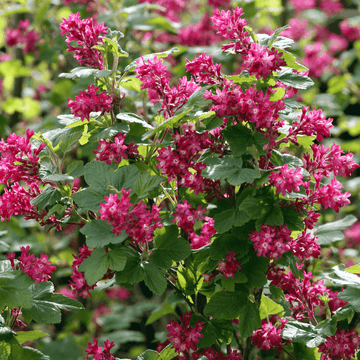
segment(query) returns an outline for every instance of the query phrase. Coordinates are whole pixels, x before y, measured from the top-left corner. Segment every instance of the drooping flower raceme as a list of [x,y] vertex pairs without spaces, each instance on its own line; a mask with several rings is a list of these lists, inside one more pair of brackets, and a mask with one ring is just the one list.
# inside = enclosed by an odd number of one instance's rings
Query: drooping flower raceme
[[[102,347],[98,345],[98,342],[96,338],[94,338],[92,344],[90,341],[87,345],[87,349],[85,350],[87,354],[86,360],[115,360],[115,358],[110,352],[111,348],[115,346],[115,342],[110,342],[108,338],[104,343],[103,348]],[[90,356],[93,355],[92,359]]]
[[15,260],[15,253],[7,254],[7,258],[10,260],[11,264],[14,269],[19,269],[26,274],[36,282],[44,282],[50,279],[51,275],[56,269],[56,267],[50,264],[52,263],[48,260],[48,256],[43,253],[40,256],[40,258],[36,258],[34,254],[29,254],[30,246],[24,247],[19,247],[22,252],[20,256],[18,265],[15,265],[14,258]]
[[284,197],[288,191],[289,194],[293,191],[300,191],[299,185],[302,185],[302,180],[303,176],[301,173],[301,168],[293,169],[295,168],[289,168],[287,163],[285,165],[279,168],[277,172],[272,172],[269,176],[270,179],[269,184],[277,188],[275,193],[281,193]]
[[[103,58],[100,51],[91,47],[102,44],[103,42],[100,35],[107,34],[107,28],[103,23],[99,24],[94,24],[93,18],[81,20],[79,12],[76,14],[70,14],[68,19],[64,18],[62,23],[60,24],[61,36],[67,34],[65,42],[68,43],[68,47],[67,51],[75,51],[74,57],[76,58],[80,65],[83,65],[99,69],[103,69]],[[77,46],[69,45],[73,41],[77,41]]]
[[229,250],[229,254],[225,255],[225,260],[221,260],[217,265],[220,266],[219,271],[227,280],[230,276],[234,279],[235,279],[235,273],[239,270],[241,270],[241,264],[236,258],[236,253]]
[[134,244],[145,244],[145,243],[153,240],[153,233],[156,228],[161,228],[162,226],[159,214],[159,208],[154,204],[151,210],[146,209],[146,205],[141,201],[135,205],[130,202],[130,194],[131,190],[122,189],[122,196],[119,198],[118,194],[111,194],[105,197],[106,203],[100,203],[101,209],[99,210],[102,220],[107,220],[107,222],[113,226],[113,233],[120,235],[122,231],[126,232]]
[[195,352],[197,349],[196,344],[198,344],[200,337],[201,339],[204,335],[199,332],[205,327],[203,326],[204,322],[197,319],[195,326],[193,327],[190,326],[190,321],[193,314],[189,312],[185,312],[182,318],[180,318],[181,324],[178,323],[171,320],[167,327],[169,340],[174,344],[172,346],[178,353],[189,352],[191,348]]
[[75,116],[80,117],[82,121],[85,119],[90,120],[90,112],[99,112],[99,111],[103,114],[110,111],[112,107],[111,104],[113,100],[105,91],[99,94],[95,93],[100,89],[91,84],[87,89],[83,91],[79,91],[79,94],[75,96],[75,100],[71,99],[67,99],[69,104],[67,106],[71,108],[71,111]]
[[353,329],[347,332],[342,328],[338,328],[336,334],[332,336],[326,337],[326,342],[319,345],[318,353],[322,353],[321,360],[349,360],[354,357],[357,349],[360,344],[360,337],[357,331]]

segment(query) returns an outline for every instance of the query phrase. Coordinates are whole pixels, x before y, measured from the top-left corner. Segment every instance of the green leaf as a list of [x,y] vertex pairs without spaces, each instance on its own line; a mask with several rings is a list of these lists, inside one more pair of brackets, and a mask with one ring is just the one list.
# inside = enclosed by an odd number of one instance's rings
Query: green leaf
[[260,308],[259,307],[260,313],[260,318],[263,319],[267,318],[268,315],[280,314],[284,312],[284,308],[269,298],[263,295],[262,295],[261,299]]
[[93,285],[102,278],[108,269],[108,260],[107,262],[108,257],[105,249],[101,248],[97,248],[92,251],[91,255],[82,262],[78,270],[85,273],[85,279],[89,286]]
[[[17,308],[22,307],[24,312],[26,308],[30,308],[32,304],[31,294],[28,288],[34,281],[27,275],[23,273],[19,270],[13,270],[15,271],[10,271],[0,277],[0,310],[2,310],[6,307],[10,308]],[[9,275],[5,277],[4,275]]]
[[172,261],[178,262],[188,257],[191,253],[191,249],[187,241],[183,238],[179,238],[178,234],[178,230],[177,226],[173,225],[168,227],[163,227],[160,229],[156,229],[154,233],[156,238],[154,238],[156,246],[152,251],[150,255],[150,262],[153,263],[163,269],[168,269],[172,265]]
[[271,47],[277,38],[280,33],[286,29],[288,29],[292,27],[288,25],[285,25],[275,30],[273,34],[269,37],[269,48],[271,48]]
[[84,162],[81,160],[76,160],[78,161],[74,161],[68,165],[67,170],[67,174],[68,174],[74,177],[79,177],[83,175],[84,175]]
[[103,139],[107,139],[111,137],[116,136],[119,132],[121,133],[125,133],[129,132],[129,125],[124,123],[115,123],[117,124],[111,126],[92,135],[89,139],[89,141],[98,141]]
[[41,209],[45,209],[48,205],[52,205],[56,203],[57,201],[61,200],[61,194],[58,190],[54,188],[49,184],[48,183],[42,193],[35,198],[30,201],[31,205],[32,205]]
[[154,322],[164,316],[169,314],[173,314],[175,312],[176,304],[174,305],[170,305],[168,301],[166,299],[163,304],[154,310],[146,322],[146,325],[148,325]]
[[260,154],[265,154],[263,148],[265,144],[266,146],[267,141],[261,133],[255,132],[245,126],[240,125],[230,126],[225,128],[222,132],[223,136],[229,141],[230,147],[233,152],[235,156],[239,156],[245,153],[247,148],[255,145]]
[[281,166],[288,164],[289,167],[293,167],[294,168],[303,166],[303,161],[299,158],[295,156],[288,154],[283,154],[276,150],[273,150],[272,153],[270,160],[274,165]]
[[94,219],[86,224],[85,226],[80,229],[80,232],[86,236],[86,243],[88,247],[93,248],[101,248],[106,246],[110,244],[118,244],[123,242],[128,236],[128,235],[125,231],[121,231],[120,237],[113,233],[113,227],[108,224],[106,220]]
[[118,246],[118,247],[111,249],[107,254],[108,260],[107,258],[108,268],[111,270],[117,271],[121,271],[125,268],[127,259],[125,251],[123,247]]
[[179,49],[175,47],[171,49],[170,50],[158,53],[154,53],[146,55],[140,56],[142,57],[137,58],[128,65],[125,67],[124,71],[126,72],[132,70],[138,65],[138,61],[143,59],[143,61],[150,60],[148,59],[153,60],[154,56],[158,57],[156,58],[161,58],[166,57],[170,55],[175,52],[179,51]]
[[178,355],[178,354],[173,347],[172,349],[172,344],[170,344],[162,350],[160,354],[161,358],[161,360],[171,360]]
[[9,357],[8,356],[8,360],[18,360],[22,359],[31,360],[50,360],[50,357],[43,354],[43,353],[36,349],[28,347],[22,347],[16,338],[13,338],[7,342],[11,345],[11,353]]
[[317,333],[315,328],[313,324],[302,323],[298,321],[289,321],[285,326],[282,332],[282,337],[286,340],[290,340],[293,342],[305,342],[306,346],[311,348],[316,347],[325,341],[325,337],[323,337]]
[[209,158],[205,160],[207,167],[202,173],[202,175],[213,180],[227,180],[231,185],[236,186],[240,185],[243,183],[252,183],[255,179],[261,176],[255,169],[242,168],[243,162],[241,158],[234,158],[230,156],[225,156],[221,159],[215,158]]
[[231,229],[233,225],[235,217],[235,214],[236,210],[234,209],[229,209],[217,214],[214,217],[214,227],[216,231],[220,234],[224,233]]
[[28,309],[24,308],[22,310],[24,318],[28,323],[33,320],[38,323],[44,322],[50,324],[60,323],[61,319],[61,314],[60,309],[71,311],[83,309],[82,304],[75,300],[59,294],[54,294],[54,285],[50,282],[42,282],[31,285],[29,289],[31,293],[33,302],[32,307]]
[[338,298],[344,300],[348,302],[356,312],[360,312],[360,289],[358,288],[354,288],[350,287],[350,288],[344,290],[337,295]]
[[146,198],[152,190],[156,189],[160,184],[166,180],[166,178],[165,177],[156,175],[152,176],[148,173],[144,173],[139,177],[135,183],[134,188],[135,191],[139,198],[140,199]]
[[123,78],[123,79],[120,84],[120,86],[126,89],[132,90],[137,92],[140,93],[141,91],[141,85],[142,83],[138,78],[131,76]]
[[188,108],[182,112],[181,113],[169,118],[162,122],[159,126],[148,132],[143,135],[142,140],[145,140],[151,137],[156,133],[165,129],[172,129],[174,126],[176,124],[182,120],[193,108]]
[[0,342],[0,360],[8,360],[8,358],[11,352],[11,345],[5,342]]
[[264,197],[257,197],[255,198],[250,196],[245,198],[241,203],[238,209],[240,212],[244,212],[248,214],[251,218],[252,219],[259,219],[263,218],[269,213],[272,208],[272,203],[271,205],[270,200]]
[[9,327],[5,326],[0,326],[0,341],[6,341],[12,338],[12,337],[17,335],[18,334]]
[[50,335],[39,330],[34,330],[32,331],[19,331],[15,334],[17,334],[17,339],[19,342],[21,344],[27,341],[31,341],[36,340],[40,338],[49,336]]
[[296,58],[292,53],[288,52],[285,50],[283,50],[282,53],[281,58],[284,59],[288,67],[296,69],[298,71],[306,71],[309,69],[299,63],[298,62]]
[[157,267],[150,263],[143,262],[141,265],[145,271],[144,281],[147,286],[150,290],[151,291],[157,295],[162,295],[165,291],[167,287],[167,283],[163,272],[158,268]]
[[288,86],[290,86],[297,89],[305,90],[313,86],[314,82],[308,77],[303,75],[301,75],[294,73],[292,68],[286,68],[281,70],[278,74],[278,81]]
[[72,195],[74,201],[81,209],[86,210],[96,211],[100,210],[100,203],[104,203],[104,196],[108,196],[110,193],[110,191],[100,188],[96,189],[96,188],[89,187],[89,188],[82,189],[76,193]]
[[146,122],[145,120],[138,115],[137,114],[129,113],[121,113],[117,114],[116,118],[124,121],[132,123],[136,123],[141,124],[144,128],[152,130],[154,129],[154,127]]
[[282,99],[286,92],[287,91],[283,88],[279,87],[275,88],[272,89],[277,91],[273,93],[270,96],[270,100],[273,101],[277,101],[281,99]]
[[136,360],[162,360],[162,359],[161,355],[157,352],[153,350],[147,350],[136,358],[138,359]]
[[43,353],[49,356],[51,360],[78,360],[83,354],[74,340],[73,337],[67,336],[67,337],[46,343],[44,345],[41,349]]
[[343,231],[357,221],[356,217],[352,215],[347,215],[346,217],[340,220],[322,225],[318,226],[313,229],[312,233],[318,236],[317,242],[321,245],[328,245],[334,242],[339,241],[344,239]]
[[336,318],[330,318],[332,319],[328,319],[324,320],[318,324],[315,328],[315,329],[318,334],[323,336],[326,337],[335,335],[337,328],[337,322]]
[[231,320],[238,317],[241,313],[243,307],[247,305],[247,295],[243,292],[237,291],[233,292],[221,291],[215,294],[210,300],[205,307],[204,311],[204,315],[211,316],[216,319],[224,319]]
[[111,75],[112,74],[112,70],[103,70],[95,69],[87,67],[78,67],[73,69],[72,69],[70,73],[63,73],[59,74],[59,77],[62,77],[70,79],[81,78],[87,78],[92,76],[95,77],[106,77]]
[[356,265],[346,268],[346,271],[350,273],[356,274],[360,274],[360,264],[356,264]]
[[232,80],[234,84],[249,84],[253,85],[257,80],[254,74],[250,76],[248,71],[244,70],[246,71],[242,71],[239,75],[225,75],[225,78],[228,80]]
[[116,281],[121,284],[122,283],[131,283],[129,284],[141,282],[144,278],[145,276],[145,272],[144,267],[140,265],[140,258],[138,254],[130,253],[127,257],[127,262],[125,268],[121,271],[116,273]]
[[287,207],[281,208],[283,216],[284,220],[284,224],[287,225],[288,229],[292,231],[302,231],[304,228],[304,222],[302,217],[296,209],[294,209]]
[[259,313],[259,309],[257,307],[254,303],[247,299],[245,305],[241,308],[239,316],[239,328],[240,336],[244,338],[251,336],[252,332],[260,327],[261,327],[261,321]]
[[273,206],[271,210],[270,210],[268,214],[263,221],[263,224],[266,224],[271,226],[275,225],[280,226],[284,225],[284,219],[282,211],[278,206]]

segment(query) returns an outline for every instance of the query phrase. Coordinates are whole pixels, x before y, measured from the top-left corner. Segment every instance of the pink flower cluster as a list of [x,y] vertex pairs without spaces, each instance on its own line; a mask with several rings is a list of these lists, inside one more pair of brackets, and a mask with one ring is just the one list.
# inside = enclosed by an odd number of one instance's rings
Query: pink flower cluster
[[74,260],[71,266],[73,270],[73,274],[71,276],[71,282],[69,282],[69,285],[72,290],[72,293],[75,295],[81,296],[85,299],[87,296],[92,297],[89,291],[95,288],[96,284],[89,286],[85,279],[84,273],[78,271],[79,268],[83,261],[90,256],[92,251],[84,243],[83,247],[79,247],[79,256],[73,255]]
[[291,244],[291,252],[303,262],[311,257],[315,258],[319,258],[321,248],[317,241],[318,236],[312,236],[311,233],[307,233],[305,229]]
[[5,38],[6,45],[10,47],[21,46],[23,53],[34,52],[37,50],[37,47],[40,43],[40,33],[33,30],[29,30],[30,22],[27,18],[26,20],[19,20],[18,26],[14,30],[9,27],[6,29],[6,33]]
[[299,122],[295,120],[292,123],[291,129],[290,127],[289,132],[288,138],[297,145],[296,138],[297,135],[302,135],[311,136],[316,135],[316,140],[321,141],[326,137],[331,137],[330,129],[334,127],[332,124],[333,120],[332,118],[326,119],[326,117],[322,115],[322,109],[317,110],[313,109],[312,112],[307,113],[310,107],[304,107],[302,110],[302,114],[298,116]]
[[240,69],[249,71],[250,75],[255,75],[257,79],[261,78],[266,79],[267,75],[272,75],[273,72],[279,70],[282,66],[286,66],[286,62],[281,58],[282,52],[279,53],[275,48],[269,49],[263,45],[262,47],[261,45],[252,42],[247,50],[246,55],[243,55],[243,59],[244,61]]
[[197,209],[191,208],[191,204],[184,199],[184,203],[182,204],[178,203],[175,210],[173,214],[175,218],[171,221],[175,223],[187,234],[195,233],[193,227],[194,227],[195,221],[200,219],[204,220],[206,218],[202,215],[206,212],[206,209],[201,207],[200,204]]
[[342,328],[338,328],[336,334],[332,336],[326,338],[326,342],[319,345],[318,353],[322,353],[321,360],[350,360],[355,357],[355,354],[360,343],[360,337],[357,331],[353,329],[347,332]]
[[111,96],[110,96],[104,91],[99,94],[95,93],[100,89],[94,85],[90,85],[87,89],[83,91],[79,91],[79,95],[75,95],[75,100],[71,99],[67,99],[69,104],[67,106],[71,108],[71,113],[78,117],[80,117],[82,121],[85,119],[90,120],[90,112],[97,112],[101,111],[102,116],[105,112],[109,112],[112,108],[111,104],[113,100]]
[[351,41],[359,40],[360,38],[360,25],[355,23],[350,23],[349,19],[346,19],[342,21],[339,26],[342,33],[343,34]]
[[142,200],[136,205],[131,203],[129,193],[130,195],[131,190],[122,189],[122,195],[120,199],[117,194],[111,194],[107,197],[105,197],[106,203],[100,203],[101,209],[99,210],[102,220],[107,220],[107,222],[113,226],[113,233],[119,236],[122,231],[124,231],[128,234],[134,244],[145,244],[145,243],[153,240],[153,233],[156,228],[161,228],[162,226],[159,214],[159,208],[154,204],[152,207],[151,211],[147,210],[145,204],[143,204]]
[[287,191],[289,193],[293,191],[300,191],[299,185],[302,185],[302,179],[303,177],[301,173],[301,168],[293,169],[295,168],[289,168],[287,163],[278,169],[278,172],[272,172],[269,176],[270,179],[269,184],[276,187],[276,193],[281,193],[284,197]]
[[191,348],[195,352],[197,349],[196,344],[198,344],[200,337],[201,339],[204,335],[199,332],[205,327],[203,326],[204,322],[197,319],[195,326],[193,327],[190,326],[190,321],[192,317],[192,313],[186,311],[183,316],[184,317],[180,317],[181,325],[178,323],[171,320],[167,327],[167,331],[170,333],[166,335],[173,344],[172,347],[179,353],[189,352]]
[[170,87],[170,78],[166,71],[167,66],[163,64],[161,60],[154,56],[153,60],[149,59],[145,60],[142,58],[137,61],[137,66],[135,70],[137,74],[136,77],[142,81],[141,89],[148,89],[149,98],[152,104],[161,102],[161,108],[166,118],[173,116],[177,110],[181,108],[187,101],[190,96],[200,87],[194,83],[193,79],[189,81],[184,77],[180,79],[176,87]]
[[[201,134],[197,133],[190,125],[183,124],[182,135],[178,132],[173,135],[175,149],[173,151],[170,146],[158,150],[158,154],[156,157],[159,163],[156,167],[161,170],[161,174],[166,174],[170,180],[178,180],[181,185],[189,188],[195,191],[196,194],[204,190],[204,179],[201,173],[206,167],[206,163],[196,162],[196,161],[200,155],[200,152],[206,149],[212,142],[208,136],[208,131]],[[194,171],[189,171],[191,167]]]
[[344,235],[346,239],[346,247],[349,248],[354,248],[360,245],[360,222],[358,221],[350,227],[345,230],[344,231]]
[[116,285],[116,286],[106,289],[105,288],[105,293],[106,293],[109,299],[117,300],[119,302],[123,302],[127,300],[131,295],[131,291],[123,287]]
[[228,255],[225,256],[225,260],[222,260],[216,265],[220,266],[219,271],[227,280],[231,276],[234,280],[235,278],[235,273],[239,270],[241,270],[241,264],[236,258],[236,253],[231,251],[229,251]]
[[167,17],[169,20],[177,22],[181,21],[181,19],[179,16],[180,13],[185,10],[187,1],[185,0],[139,0],[139,3],[145,3],[156,4],[160,6],[165,9],[165,12],[161,11],[161,14]]
[[281,32],[280,36],[283,36],[288,37],[292,39],[297,42],[303,39],[308,37],[310,35],[309,28],[309,24],[307,20],[305,19],[295,18],[293,18],[288,21],[288,25],[292,27]]
[[137,147],[139,147],[132,142],[126,146],[125,141],[126,135],[119,132],[114,138],[113,142],[107,139],[103,140],[99,140],[99,145],[95,151],[93,151],[96,155],[96,160],[103,161],[109,165],[113,162],[116,163],[120,163],[122,159],[134,158],[138,153]]
[[19,247],[22,252],[19,258],[19,263],[15,266],[15,253],[8,253],[7,257],[10,261],[13,269],[18,269],[27,275],[36,282],[44,282],[50,279],[52,274],[56,269],[56,267],[51,265],[51,263],[48,259],[48,255],[41,253],[40,258],[36,258],[33,254],[28,254],[30,246],[24,247]]
[[201,20],[195,24],[191,24],[186,27],[181,29],[178,36],[178,41],[181,45],[190,46],[208,46],[213,45],[219,42],[220,40],[219,36],[216,35],[212,25],[211,19],[209,14],[205,13]]
[[115,360],[115,358],[110,352],[111,348],[115,346],[115,342],[111,342],[107,339],[104,343],[103,348],[102,347],[98,345],[98,342],[96,338],[94,338],[92,344],[90,341],[87,345],[87,349],[85,350],[87,354],[86,360],[91,360],[89,356],[93,355],[92,360]]
[[[76,58],[80,65],[85,65],[94,68],[103,69],[103,59],[100,51],[91,47],[104,43],[100,36],[107,33],[107,27],[105,27],[103,23],[95,25],[93,18],[81,20],[79,12],[76,14],[70,14],[68,19],[64,18],[62,23],[60,24],[61,36],[67,34],[65,42],[68,43],[68,47],[67,51],[75,51],[74,58]],[[77,41],[77,46],[69,45],[73,41]]]
[[[324,306],[324,302],[319,298],[324,295],[330,295],[329,289],[328,289],[323,285],[324,280],[313,282],[310,280],[315,277],[310,275],[312,273],[303,271],[303,279],[296,278],[290,269],[286,274],[283,269],[274,267],[276,266],[274,264],[269,268],[267,276],[270,281],[271,279],[271,285],[275,285],[284,291],[286,300],[290,303],[290,309],[293,313],[292,315],[295,320],[300,320],[307,319],[314,320],[314,313],[318,305]],[[303,265],[295,265],[300,269],[301,269]]]
[[282,330],[284,329],[285,325],[288,321],[279,317],[280,324],[278,327],[274,325],[266,320],[262,320],[262,326],[258,329],[252,333],[251,338],[253,344],[258,348],[267,351],[271,349],[276,349],[281,350],[283,345],[284,345],[290,341],[283,341],[281,334]]
[[233,10],[233,14],[229,9],[228,11],[216,9],[213,18],[212,16],[213,23],[214,28],[217,28],[217,34],[221,35],[226,39],[232,39],[236,41],[229,44],[223,45],[222,46],[223,51],[228,50],[241,53],[243,51],[247,49],[250,44],[250,37],[247,36],[249,32],[243,32],[244,28],[247,24],[245,19],[241,18],[242,15],[244,15],[242,8],[237,7]]
[[282,258],[283,253],[290,251],[292,242],[291,232],[286,225],[278,227],[276,226],[271,226],[262,224],[260,227],[260,233],[254,230],[250,233],[249,238],[254,244],[254,248],[257,252],[257,256],[262,256],[267,257],[276,261],[278,258]]
[[34,131],[27,129],[26,132],[26,138],[18,136],[14,133],[9,135],[6,141],[1,138],[0,145],[0,183],[8,184],[11,182],[16,182],[23,181],[29,185],[35,182],[37,183],[41,180],[39,176],[39,153],[47,146],[43,143],[37,148],[32,149],[30,143],[30,138],[34,135]]
[[190,243],[190,247],[193,249],[198,249],[212,242],[211,241],[212,236],[216,234],[216,230],[214,228],[214,221],[212,218],[205,216],[204,220],[207,221],[202,224],[201,233],[202,234],[198,235],[194,232],[189,234]]
[[326,50],[322,42],[318,41],[313,44],[307,44],[304,49],[305,56],[302,60],[303,64],[309,68],[309,75],[315,77],[320,77],[325,71],[329,69],[331,64],[332,64],[334,59]]

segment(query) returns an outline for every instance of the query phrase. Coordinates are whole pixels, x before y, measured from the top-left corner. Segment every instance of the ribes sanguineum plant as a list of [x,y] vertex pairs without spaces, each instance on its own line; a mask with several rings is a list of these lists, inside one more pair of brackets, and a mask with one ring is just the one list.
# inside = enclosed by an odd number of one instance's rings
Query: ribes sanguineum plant
[[[305,108],[291,97],[313,85],[306,68],[288,51],[294,41],[279,35],[286,26],[275,31],[273,35],[256,34],[247,24],[242,8],[231,10],[216,10],[212,18],[214,31],[226,41],[221,48],[228,56],[242,60],[238,75],[225,74],[220,63],[205,53],[186,61],[187,76],[175,81],[162,58],[176,52],[176,48],[161,53],[144,55],[124,65],[129,54],[121,49],[121,33],[74,14],[64,19],[60,27],[67,43],[78,41],[78,47],[68,46],[82,66],[59,76],[68,78],[91,77],[94,83],[67,102],[72,114],[57,116],[64,129],[35,134],[28,132],[26,139],[12,135],[0,143],[2,153],[0,177],[7,187],[0,201],[2,221],[18,214],[37,220],[48,230],[53,227],[59,230],[69,225],[77,225],[87,241],[74,256],[70,286],[74,294],[86,298],[101,283],[103,289],[116,283],[129,288],[142,281],[157,296],[174,289],[186,306],[178,320],[170,320],[161,353],[149,349],[138,359],[254,359],[274,355],[283,358],[296,358],[302,350],[314,357],[319,352],[322,359],[350,359],[355,353],[360,340],[356,330],[360,280],[340,266],[323,274],[326,279],[348,287],[338,293],[330,289],[330,283],[314,277],[308,265],[320,256],[321,244],[317,235],[320,208],[338,210],[350,202],[350,193],[344,191],[338,176],[350,176],[358,166],[350,153],[346,154],[335,143],[329,148],[319,142],[331,136],[332,120],[316,109]],[[36,281],[45,282],[53,271],[45,254],[39,259],[28,256],[25,248],[17,265],[12,254],[8,254],[8,272],[22,271]],[[79,160],[64,166],[63,155],[74,147],[85,145],[93,149],[94,159],[85,164]],[[95,339],[86,349],[87,359],[114,359],[110,351],[114,345],[108,339],[102,348]],[[3,303],[10,311],[24,308],[26,321],[39,320],[31,311],[31,304],[19,302]],[[350,217],[328,226],[329,231],[343,229],[355,220]],[[127,111],[124,98],[133,103],[137,113]],[[81,188],[72,184],[81,175],[84,181]]]

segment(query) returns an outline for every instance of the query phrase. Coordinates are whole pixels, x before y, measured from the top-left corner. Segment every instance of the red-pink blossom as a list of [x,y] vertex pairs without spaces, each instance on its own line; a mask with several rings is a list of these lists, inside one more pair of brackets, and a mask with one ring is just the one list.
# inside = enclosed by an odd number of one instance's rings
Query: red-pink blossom
[[87,354],[86,360],[91,360],[89,356],[93,355],[92,360],[115,360],[115,358],[110,352],[111,348],[115,346],[115,342],[111,342],[107,339],[104,343],[103,348],[102,347],[98,345],[98,342],[96,338],[94,338],[92,344],[90,341],[87,345],[87,349],[85,350]]
[[303,262],[311,257],[318,258],[320,254],[321,246],[315,241],[319,238],[316,236],[312,236],[311,233],[307,233],[305,229],[291,244],[291,252]]
[[193,315],[189,312],[185,312],[183,316],[184,317],[180,317],[181,325],[178,323],[171,320],[167,327],[167,331],[170,333],[166,335],[173,344],[172,346],[179,354],[185,352],[189,352],[190,348],[194,351],[198,350],[196,346],[198,344],[200,337],[201,339],[204,335],[199,332],[205,327],[203,326],[204,322],[197,319],[195,326],[193,327],[190,326],[190,321]]
[[320,9],[324,11],[326,14],[330,16],[336,14],[341,13],[344,8],[343,3],[342,5],[341,1],[335,0],[321,0],[320,3]]
[[235,273],[239,270],[241,270],[241,264],[236,258],[236,253],[229,250],[229,254],[225,255],[225,260],[221,260],[217,265],[220,266],[219,271],[227,280],[231,276],[234,280],[235,278]]
[[280,325],[276,326],[266,320],[262,320],[262,326],[258,329],[253,332],[251,336],[252,343],[258,348],[267,351],[271,349],[276,349],[281,350],[283,345],[289,342],[287,341],[283,341],[281,334],[282,330],[284,329],[285,325],[288,321],[279,317]]
[[293,18],[288,21],[289,26],[291,26],[291,28],[283,30],[280,35],[281,36],[289,37],[290,38],[297,42],[303,39],[308,37],[310,35],[309,28],[309,24],[307,20],[305,19],[295,18]]
[[339,327],[336,334],[332,336],[326,337],[326,342],[319,345],[318,353],[322,353],[321,360],[350,360],[354,357],[358,347],[360,344],[360,337],[357,331],[354,328],[350,331],[346,331],[342,328]]
[[357,23],[351,21],[350,19],[346,18],[339,25],[339,27],[343,35],[347,37],[349,41],[353,41],[358,40],[360,39],[360,25]]
[[310,9],[314,8],[316,5],[316,0],[290,0],[290,1],[292,4],[295,12],[299,12]]
[[105,290],[106,295],[107,293],[108,298],[122,302],[126,301],[131,295],[131,294],[130,290],[127,289],[118,285],[114,285],[116,286],[106,289]]
[[205,221],[202,225],[201,231],[201,235],[198,235],[194,232],[189,234],[190,243],[190,247],[193,249],[198,249],[212,242],[211,241],[212,236],[216,234],[216,230],[214,228],[214,221],[212,218],[205,216]]
[[79,94],[75,96],[75,100],[71,99],[67,99],[69,104],[67,106],[71,108],[71,113],[78,117],[80,117],[82,121],[85,119],[90,120],[90,112],[97,112],[101,111],[102,115],[106,112],[110,112],[112,105],[110,105],[113,101],[112,97],[108,95],[105,90],[99,94],[95,93],[100,89],[94,85],[90,85],[87,89],[83,91],[79,91]]
[[183,204],[179,203],[176,206],[175,210],[173,214],[175,218],[171,221],[175,223],[187,234],[190,234],[194,232],[193,228],[196,220],[200,219],[204,220],[206,218],[202,215],[206,212],[206,209],[201,207],[200,204],[197,209],[191,208],[191,204],[184,199]]
[[36,258],[33,254],[29,254],[30,246],[24,247],[19,247],[22,252],[19,258],[19,262],[16,266],[14,261],[15,255],[14,253],[6,255],[11,262],[12,267],[15,269],[19,268],[22,272],[26,274],[32,279],[36,282],[44,282],[50,279],[52,274],[56,269],[56,267],[51,265],[51,261],[48,260],[48,256],[43,253],[40,256],[40,258]]
[[302,180],[303,176],[301,173],[301,168],[293,169],[295,168],[289,168],[287,163],[281,167],[277,169],[277,172],[272,172],[269,176],[269,180],[270,178],[269,184],[276,187],[276,193],[281,193],[284,197],[288,191],[289,194],[293,191],[300,191],[299,185],[300,187],[303,183]]
[[116,163],[120,163],[124,159],[128,159],[128,157],[133,158],[138,154],[138,146],[132,142],[129,144],[125,145],[126,134],[120,133],[120,132],[115,136],[113,142],[108,139],[103,140],[99,140],[99,145],[96,150],[93,151],[96,156],[96,160],[103,161],[109,165],[113,162]]
[[[64,18],[62,23],[60,24],[61,36],[67,34],[65,42],[68,43],[68,47],[67,51],[75,51],[74,57],[76,58],[80,65],[85,65],[94,68],[103,69],[103,58],[100,51],[92,48],[93,46],[103,44],[102,35],[107,33],[107,27],[105,27],[103,23],[99,24],[95,24],[93,18],[81,20],[79,12],[76,14],[70,14],[68,19]],[[69,45],[73,41],[77,41],[77,46]]]
[[145,244],[145,243],[153,240],[153,233],[156,228],[161,228],[162,226],[159,214],[159,208],[154,204],[149,212],[142,200],[136,204],[131,203],[129,193],[130,195],[131,190],[122,189],[122,196],[119,198],[118,194],[111,194],[105,197],[106,203],[100,203],[101,209],[99,210],[102,220],[107,220],[107,222],[113,226],[113,233],[120,235],[122,231],[126,232],[134,244]]
[[313,44],[307,44],[304,48],[305,56],[302,60],[302,63],[309,68],[309,75],[315,77],[319,77],[327,70],[328,70],[334,59],[326,50],[322,42],[318,41]]
[[276,226],[271,226],[262,224],[260,227],[260,233],[254,230],[250,233],[249,238],[254,244],[254,249],[256,250],[257,256],[262,256],[267,257],[270,259],[278,260],[278,258],[282,258],[283,253],[288,252],[291,248],[292,239],[291,236],[291,232],[286,225],[278,227]]

